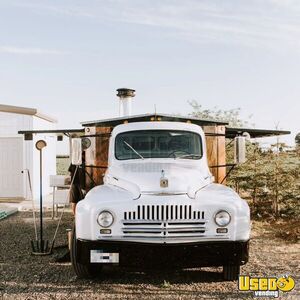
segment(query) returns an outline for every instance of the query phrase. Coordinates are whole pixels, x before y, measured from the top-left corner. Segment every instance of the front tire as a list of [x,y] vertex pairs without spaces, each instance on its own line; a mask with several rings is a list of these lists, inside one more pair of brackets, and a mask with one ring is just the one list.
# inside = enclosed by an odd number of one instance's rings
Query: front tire
[[70,252],[71,262],[74,270],[78,278],[87,279],[95,278],[97,274],[95,266],[93,266],[90,264],[83,264],[78,262],[77,251],[77,241],[76,236],[75,225],[72,231],[72,239]]
[[226,281],[230,281],[237,280],[239,276],[240,272],[240,266],[238,265],[227,265],[223,266],[223,277]]

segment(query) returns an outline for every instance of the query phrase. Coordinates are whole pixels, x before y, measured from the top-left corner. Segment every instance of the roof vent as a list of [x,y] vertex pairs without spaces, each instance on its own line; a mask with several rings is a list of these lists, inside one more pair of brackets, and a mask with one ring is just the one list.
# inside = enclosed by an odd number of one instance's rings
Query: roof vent
[[135,90],[126,88],[120,88],[118,89],[117,90],[117,95],[119,98],[119,116],[121,117],[126,116],[130,116],[132,112],[132,99],[135,95]]

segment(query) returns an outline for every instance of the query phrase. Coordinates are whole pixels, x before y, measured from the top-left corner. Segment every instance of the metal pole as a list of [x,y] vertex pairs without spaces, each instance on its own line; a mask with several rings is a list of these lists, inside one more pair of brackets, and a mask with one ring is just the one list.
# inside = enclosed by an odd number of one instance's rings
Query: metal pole
[[42,148],[40,151],[40,247],[41,247],[40,251],[42,252],[44,251],[43,242],[43,222],[42,205]]
[[40,221],[40,225],[39,240],[36,240],[36,244],[34,241],[31,241],[32,250],[32,254],[37,255],[47,255],[51,252],[47,252],[48,248],[48,241],[44,241],[43,238],[43,192],[42,187],[43,183],[42,176],[43,170],[42,153],[42,149],[47,146],[47,143],[43,140],[38,140],[35,145],[37,150],[40,151],[40,202],[40,215],[39,213]]
[[25,169],[27,172],[29,186],[30,190],[30,194],[32,203],[33,219],[34,223],[35,237],[36,241],[38,241],[38,235],[37,230],[36,217],[34,202],[32,187],[31,179],[29,169]]

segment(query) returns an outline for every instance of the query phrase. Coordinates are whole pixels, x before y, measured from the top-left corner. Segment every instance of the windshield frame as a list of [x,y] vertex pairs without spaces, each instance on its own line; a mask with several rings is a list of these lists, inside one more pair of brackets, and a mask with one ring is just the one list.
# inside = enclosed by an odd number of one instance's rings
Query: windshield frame
[[[116,160],[121,161],[125,161],[132,160],[137,161],[135,160],[155,159],[173,159],[171,160],[177,159],[181,159],[195,161],[201,160],[203,157],[203,145],[202,136],[197,132],[189,130],[173,129],[141,129],[137,130],[133,130],[125,131],[119,133],[115,136],[114,143],[114,156]],[[141,132],[142,131],[160,131],[183,132],[192,133],[198,136],[200,140],[200,152],[201,152],[199,157],[191,159],[186,158],[174,157],[145,157],[142,159],[141,157],[133,158],[129,158],[121,159],[117,157],[116,153],[116,149],[117,143],[116,143],[118,136],[127,133]]]

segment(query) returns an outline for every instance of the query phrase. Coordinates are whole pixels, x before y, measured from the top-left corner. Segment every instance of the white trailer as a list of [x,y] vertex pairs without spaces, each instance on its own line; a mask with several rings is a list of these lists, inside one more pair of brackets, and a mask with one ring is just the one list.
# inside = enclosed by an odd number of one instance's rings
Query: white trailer
[[10,199],[14,198],[27,199],[31,198],[27,169],[31,177],[31,181],[33,190],[33,197],[37,200],[39,193],[39,152],[35,149],[35,144],[38,139],[44,139],[47,143],[47,147],[45,148],[43,178],[44,195],[48,195],[51,191],[49,183],[49,175],[56,175],[56,136],[44,135],[34,135],[33,140],[27,141],[23,141],[23,135],[17,133],[21,130],[35,130],[54,129],[56,126],[56,120],[31,108],[27,108],[1,104],[0,107],[0,198]]

